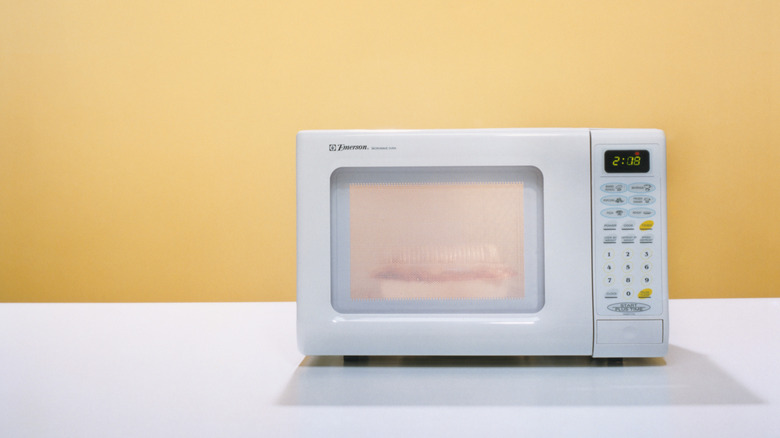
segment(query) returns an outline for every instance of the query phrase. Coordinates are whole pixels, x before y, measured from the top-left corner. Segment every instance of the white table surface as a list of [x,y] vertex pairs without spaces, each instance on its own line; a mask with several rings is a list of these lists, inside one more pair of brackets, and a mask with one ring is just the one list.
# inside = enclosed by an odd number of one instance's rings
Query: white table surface
[[706,300],[671,300],[670,354],[664,359],[627,359],[621,367],[588,358],[376,358],[348,367],[337,357],[303,357],[295,346],[295,303],[92,304],[0,304],[0,437],[316,437],[491,436],[780,437],[780,299]]

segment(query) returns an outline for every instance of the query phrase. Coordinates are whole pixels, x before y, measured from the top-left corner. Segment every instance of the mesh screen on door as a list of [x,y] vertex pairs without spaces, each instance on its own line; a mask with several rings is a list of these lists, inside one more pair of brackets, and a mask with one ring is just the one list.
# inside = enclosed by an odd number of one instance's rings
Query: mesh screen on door
[[523,298],[523,182],[479,182],[475,183],[357,183],[349,185],[350,247],[350,294],[352,299],[412,300],[513,299]]

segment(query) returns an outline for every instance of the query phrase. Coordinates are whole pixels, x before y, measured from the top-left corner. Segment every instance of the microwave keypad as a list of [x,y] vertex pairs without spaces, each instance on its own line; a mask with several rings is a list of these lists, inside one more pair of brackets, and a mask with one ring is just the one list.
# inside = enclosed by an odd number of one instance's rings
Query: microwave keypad
[[655,206],[656,198],[651,194],[656,188],[654,184],[643,181],[629,182],[613,182],[602,184],[599,189],[597,208],[600,218],[597,222],[596,258],[598,266],[594,266],[595,270],[598,314],[607,315],[628,314],[647,315],[661,313],[660,301],[656,304],[658,293],[654,295],[654,290],[660,289],[660,273],[656,268],[654,254],[657,249],[655,236],[658,231]]

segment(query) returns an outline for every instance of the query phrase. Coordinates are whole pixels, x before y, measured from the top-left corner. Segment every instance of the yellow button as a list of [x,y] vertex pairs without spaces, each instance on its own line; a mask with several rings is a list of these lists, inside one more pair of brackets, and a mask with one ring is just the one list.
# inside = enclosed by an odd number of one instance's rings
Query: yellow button
[[642,299],[647,298],[649,298],[652,294],[652,289],[648,288],[644,289],[642,289],[638,294],[638,298]]
[[654,224],[655,223],[651,220],[649,220],[642,222],[640,225],[640,230],[644,231],[651,230]]

